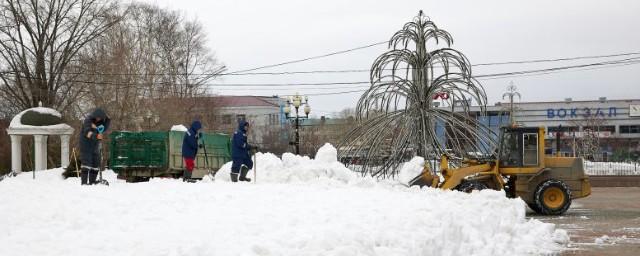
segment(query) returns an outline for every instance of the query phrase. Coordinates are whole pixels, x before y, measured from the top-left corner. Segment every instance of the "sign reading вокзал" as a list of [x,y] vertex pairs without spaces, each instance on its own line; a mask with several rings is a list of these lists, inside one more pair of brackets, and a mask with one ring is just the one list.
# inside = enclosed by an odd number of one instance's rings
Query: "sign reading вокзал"
[[629,105],[629,116],[632,117],[640,117],[640,105]]

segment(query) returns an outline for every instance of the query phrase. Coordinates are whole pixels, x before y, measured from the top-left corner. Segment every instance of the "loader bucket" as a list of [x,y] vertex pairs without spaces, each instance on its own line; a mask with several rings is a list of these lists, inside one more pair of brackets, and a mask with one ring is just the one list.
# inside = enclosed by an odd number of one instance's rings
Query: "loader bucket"
[[426,168],[423,172],[411,180],[408,185],[411,186],[417,186],[424,187],[422,186],[433,187],[437,187],[439,183],[439,177],[434,175],[427,169]]

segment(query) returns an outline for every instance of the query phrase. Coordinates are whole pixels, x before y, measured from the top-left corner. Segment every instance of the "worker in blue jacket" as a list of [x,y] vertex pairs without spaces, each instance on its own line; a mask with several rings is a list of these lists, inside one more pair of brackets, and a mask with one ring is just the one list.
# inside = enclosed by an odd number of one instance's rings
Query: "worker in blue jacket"
[[192,122],[190,129],[186,132],[183,138],[182,149],[182,156],[186,167],[183,174],[183,181],[191,182],[195,181],[191,179],[193,170],[195,165],[194,162],[199,147],[198,140],[201,137],[199,132],[202,127],[201,122],[196,120]]
[[251,160],[250,153],[251,150],[257,150],[257,147],[250,145],[247,141],[247,135],[249,128],[249,122],[242,119],[238,121],[238,128],[235,132],[232,139],[232,146],[231,155],[233,163],[231,169],[231,178],[232,182],[243,181],[249,182],[252,180],[246,177],[249,170],[253,168],[253,161]]
[[110,118],[104,110],[100,108],[96,108],[85,118],[82,124],[79,141],[81,165],[81,185],[92,185],[97,184],[96,179],[101,166],[101,158],[99,150],[99,145],[103,138],[104,134],[108,129],[110,125]]

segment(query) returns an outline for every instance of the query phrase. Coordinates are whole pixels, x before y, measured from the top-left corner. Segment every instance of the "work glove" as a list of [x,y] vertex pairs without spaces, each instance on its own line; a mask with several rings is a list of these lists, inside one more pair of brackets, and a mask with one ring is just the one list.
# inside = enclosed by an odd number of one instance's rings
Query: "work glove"
[[98,133],[101,134],[103,134],[105,130],[105,129],[104,125],[99,125],[98,127],[97,125],[97,129],[96,127]]

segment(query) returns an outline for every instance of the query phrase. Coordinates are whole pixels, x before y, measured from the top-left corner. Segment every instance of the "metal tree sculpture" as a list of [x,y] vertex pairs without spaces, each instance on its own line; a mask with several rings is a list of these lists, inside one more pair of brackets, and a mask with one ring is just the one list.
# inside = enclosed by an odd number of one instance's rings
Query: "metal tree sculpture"
[[[397,167],[415,153],[427,159],[433,159],[446,152],[460,156],[464,156],[471,152],[491,152],[496,144],[490,139],[495,137],[492,131],[469,115],[472,100],[479,104],[482,113],[487,100],[484,89],[472,76],[470,63],[462,53],[450,47],[453,42],[451,35],[438,27],[420,11],[419,15],[392,36],[387,47],[391,49],[377,58],[373,63],[370,74],[371,87],[359,98],[356,109],[356,117],[358,124],[346,137],[340,147],[340,158],[358,158],[362,173],[378,177],[387,177],[395,174]],[[435,106],[439,100],[444,106]],[[437,48],[442,42],[447,46]]]

